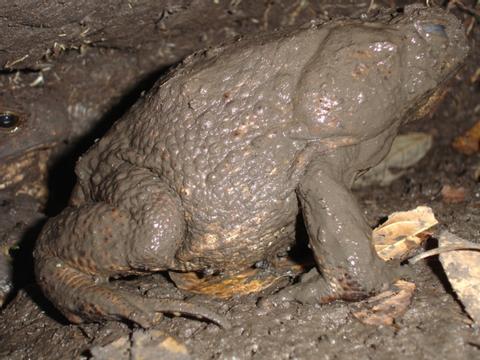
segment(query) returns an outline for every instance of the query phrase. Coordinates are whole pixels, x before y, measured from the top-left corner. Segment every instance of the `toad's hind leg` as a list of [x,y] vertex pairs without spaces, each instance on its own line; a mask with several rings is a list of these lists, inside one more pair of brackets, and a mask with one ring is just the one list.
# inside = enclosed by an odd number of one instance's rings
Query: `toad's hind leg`
[[227,328],[229,324],[221,317],[213,312],[182,301],[144,298],[135,293],[113,288],[107,279],[128,275],[168,269],[174,261],[175,252],[184,238],[185,226],[180,204],[158,177],[149,171],[125,164],[104,178],[86,198],[95,199],[68,208],[46,224],[39,239],[35,253],[35,269],[38,282],[46,294],[70,321],[77,322],[110,319],[127,319],[146,327],[153,325],[164,312],[185,314],[209,319]]
[[371,236],[371,230],[364,218],[362,212],[353,195],[345,184],[352,176],[339,170],[342,159],[333,157],[325,161],[319,160],[309,166],[305,175],[299,186],[298,193],[309,237],[309,241],[321,276],[315,269],[302,279],[300,283],[285,289],[270,300],[275,304],[287,300],[297,300],[303,303],[325,303],[338,299],[354,301],[364,298],[385,288],[400,275],[399,264],[383,262],[377,255],[370,240]]

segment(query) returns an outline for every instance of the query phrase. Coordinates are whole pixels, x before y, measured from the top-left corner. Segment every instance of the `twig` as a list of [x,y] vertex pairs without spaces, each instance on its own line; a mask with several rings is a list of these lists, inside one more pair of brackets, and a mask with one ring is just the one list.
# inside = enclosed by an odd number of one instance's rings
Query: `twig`
[[289,25],[293,25],[295,23],[296,19],[301,12],[308,4],[308,0],[301,0],[297,2],[297,4],[291,14],[290,13]]
[[463,11],[464,11],[477,18],[477,21],[480,20],[480,12],[476,10],[473,8],[466,6],[462,1],[458,0],[450,0],[447,6],[447,8],[451,8],[452,5],[456,6],[458,8]]
[[272,5],[273,4],[269,1],[268,0],[266,8],[263,15],[263,30],[268,30],[269,15]]
[[367,13],[368,13],[376,7],[375,2],[374,4],[375,0],[370,0],[369,7],[368,5]]
[[408,260],[409,264],[414,264],[423,259],[433,256],[452,251],[460,251],[458,250],[467,251],[480,251],[480,244],[471,244],[467,245],[463,244],[456,244],[452,245],[444,246],[429,250],[413,257]]
[[3,66],[7,69],[11,68],[15,65],[23,61],[29,57],[29,54],[27,54],[22,57],[18,59],[11,61],[9,61]]

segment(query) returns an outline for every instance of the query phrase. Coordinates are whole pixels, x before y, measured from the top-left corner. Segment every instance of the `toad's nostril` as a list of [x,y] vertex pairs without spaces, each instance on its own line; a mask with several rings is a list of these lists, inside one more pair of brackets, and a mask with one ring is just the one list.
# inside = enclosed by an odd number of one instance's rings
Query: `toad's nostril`
[[0,112],[0,128],[9,129],[11,129],[19,125],[19,116],[11,112]]
[[445,28],[445,26],[440,24],[423,24],[422,27],[426,34],[440,35],[441,36],[446,38],[447,36]]

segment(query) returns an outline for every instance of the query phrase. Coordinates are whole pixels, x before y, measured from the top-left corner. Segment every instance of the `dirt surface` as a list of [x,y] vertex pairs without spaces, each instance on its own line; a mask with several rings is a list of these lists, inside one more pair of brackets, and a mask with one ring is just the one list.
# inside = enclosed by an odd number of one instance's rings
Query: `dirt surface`
[[[370,326],[362,324],[352,316],[353,304],[340,302],[319,306],[288,303],[275,307],[261,306],[258,300],[287,284],[289,278],[262,293],[225,300],[215,300],[205,296],[193,295],[191,301],[208,306],[226,316],[234,326],[229,331],[199,320],[168,316],[156,329],[174,338],[187,349],[187,353],[166,354],[164,358],[227,359],[341,359],[345,358],[378,359],[418,358],[425,359],[467,359],[480,358],[480,334],[453,293],[437,260],[433,259],[414,265],[408,279],[417,285],[413,301],[405,314],[392,326]],[[480,27],[477,23],[469,33],[472,50],[464,69],[454,80],[441,108],[431,119],[408,125],[404,130],[424,131],[434,135],[434,146],[425,159],[388,187],[371,187],[356,191],[372,227],[393,211],[410,209],[422,204],[432,207],[440,224],[436,232],[447,229],[467,240],[478,242],[480,233],[480,185],[474,174],[480,166],[480,154],[468,156],[457,153],[451,147],[451,141],[480,119],[480,85],[471,81],[475,71],[479,68],[480,48]],[[123,323],[113,322],[102,324],[69,325],[45,300],[26,272],[17,295],[0,313],[0,357],[7,359],[55,359],[86,358],[106,359],[114,353],[112,347],[103,347],[122,337],[126,339],[122,349],[125,358],[135,358],[143,331]],[[15,5],[1,6],[9,10],[0,15],[0,26],[3,30],[13,23],[19,29],[13,33],[24,41],[38,41],[38,46],[25,45],[12,37],[6,50],[0,52],[3,64],[23,54],[16,49],[32,47],[27,62],[17,62],[21,76],[32,76],[24,73],[34,71],[34,79],[48,42],[55,41],[51,34],[66,25],[57,23],[63,19],[79,32],[82,28],[75,22],[85,18],[93,24],[106,23],[104,39],[110,39],[113,49],[101,50],[89,44],[91,59],[104,51],[118,51],[116,47],[127,48],[152,36],[150,29],[144,37],[109,37],[116,32],[108,30],[111,22],[112,28],[141,23],[140,18],[152,15],[153,11],[135,13],[135,21],[121,22],[122,15],[109,22],[89,20],[88,1],[78,2],[78,17],[59,16],[55,9],[65,2],[52,2],[52,8],[46,12],[51,22],[47,28],[38,25],[25,9],[15,13]],[[368,8],[368,3],[342,1],[328,4],[320,1],[276,2],[245,2],[227,2],[254,9],[254,3],[258,6],[254,13],[243,12],[243,21],[230,23],[223,7],[224,20],[235,33],[261,30],[266,17],[268,27],[297,24],[318,16],[358,14]],[[121,282],[117,285],[132,287],[142,293],[181,298],[182,293],[160,274],[150,277]],[[114,115],[108,116],[123,91],[127,104],[131,104],[139,92],[129,92],[125,86],[111,105],[101,108],[93,119],[113,119],[122,111],[113,111]],[[444,185],[466,188],[465,201],[455,204],[445,202],[440,193]],[[70,61],[76,64],[83,55],[75,50],[51,60],[52,66],[59,68]],[[30,270],[30,259],[27,250],[17,253],[15,271]],[[72,167],[74,156],[69,154],[64,160],[63,172],[55,167],[54,179],[71,179],[71,174],[62,174]],[[176,48],[195,50],[192,39],[179,33],[175,39]],[[147,70],[138,76],[132,75],[131,88],[145,88],[149,85],[141,82]],[[75,87],[59,80],[52,88],[59,93]],[[454,10],[468,28],[472,18],[467,12]],[[50,197],[61,203],[67,191],[62,190],[60,196],[52,186]],[[186,54],[181,52],[159,65],[172,64]],[[193,29],[202,29],[198,23],[185,16],[184,21]],[[204,9],[203,16],[220,21],[217,13]],[[404,5],[399,1],[384,1],[384,5]],[[5,70],[0,76],[16,76],[12,70]],[[80,147],[87,147],[94,136],[94,132]],[[199,3],[186,1],[182,10]],[[43,37],[33,36],[35,30],[47,34]],[[172,23],[181,23],[181,19],[172,15]],[[131,27],[133,35],[142,32]],[[90,96],[91,102],[98,104],[95,100],[95,96]],[[52,213],[61,206],[50,207]],[[473,7],[474,0],[464,4]],[[426,246],[434,246],[434,238]],[[197,46],[202,47],[212,43],[202,43]],[[113,56],[104,56],[105,62]]]

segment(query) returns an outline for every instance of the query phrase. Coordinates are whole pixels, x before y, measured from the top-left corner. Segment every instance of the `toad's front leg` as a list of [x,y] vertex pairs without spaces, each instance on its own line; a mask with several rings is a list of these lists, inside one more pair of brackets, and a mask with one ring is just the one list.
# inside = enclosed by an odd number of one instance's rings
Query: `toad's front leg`
[[396,265],[391,265],[384,262],[378,257],[371,242],[371,229],[366,222],[360,209],[353,195],[345,184],[350,182],[352,176],[341,171],[343,158],[333,157],[314,161],[309,167],[303,179],[299,185],[298,193],[309,238],[309,243],[314,255],[320,275],[315,268],[312,273],[307,274],[300,283],[285,289],[275,296],[272,301],[276,303],[288,300],[297,300],[303,303],[325,303],[338,299],[354,301],[364,298],[388,286],[396,276]]
[[73,322],[127,319],[148,328],[161,318],[162,313],[178,313],[209,319],[225,327],[229,326],[227,321],[213,312],[180,300],[145,298],[135,293],[115,289],[109,282],[110,278],[168,269],[174,259],[176,250],[184,237],[185,227],[181,205],[169,188],[153,172],[127,164],[122,164],[93,189],[85,189],[91,195],[81,197],[76,206],[69,207],[58,216],[47,223],[42,232],[35,251],[35,269],[38,282],[47,296],[67,318]]

